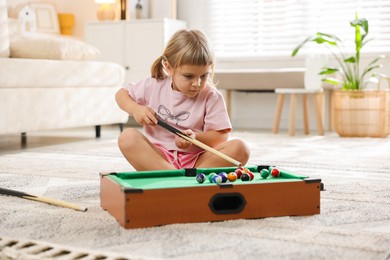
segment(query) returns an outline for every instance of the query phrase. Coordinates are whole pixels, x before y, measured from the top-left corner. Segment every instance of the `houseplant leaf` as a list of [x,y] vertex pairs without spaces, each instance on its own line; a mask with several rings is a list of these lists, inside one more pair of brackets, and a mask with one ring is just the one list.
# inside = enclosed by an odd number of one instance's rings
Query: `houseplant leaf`
[[334,73],[338,73],[343,80],[342,87],[344,90],[353,89],[364,89],[364,78],[373,70],[379,68],[376,63],[379,59],[377,58],[362,70],[361,71],[360,56],[361,49],[371,40],[366,38],[369,31],[369,25],[367,19],[358,17],[357,13],[354,20],[350,21],[350,26],[354,28],[355,32],[354,40],[355,46],[354,54],[347,56],[347,52],[343,49],[344,43],[340,38],[334,35],[327,33],[318,32],[312,36],[308,37],[295,48],[292,53],[292,57],[296,56],[303,47],[310,42],[327,46],[333,56],[338,64],[339,68],[337,70],[329,68],[318,73],[322,75],[328,75]]

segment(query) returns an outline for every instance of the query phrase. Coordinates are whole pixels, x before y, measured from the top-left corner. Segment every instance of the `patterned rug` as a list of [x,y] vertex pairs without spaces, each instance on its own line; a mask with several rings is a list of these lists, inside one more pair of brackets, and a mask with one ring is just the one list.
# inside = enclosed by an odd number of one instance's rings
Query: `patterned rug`
[[[116,260],[129,260],[130,258],[113,253],[101,252],[93,250],[88,250],[50,243],[40,241],[28,240],[23,240],[4,238],[0,238],[0,259],[5,260],[17,259],[30,260],[55,259],[93,259]],[[131,259],[136,259],[138,258],[133,256]]]
[[[188,259],[382,259],[390,259],[390,138],[379,139],[367,138],[340,138],[334,134],[290,137],[284,134],[274,135],[266,133],[235,131],[231,138],[241,137],[250,144],[252,154],[249,164],[265,164],[276,165],[308,176],[321,178],[325,188],[321,193],[321,214],[302,217],[281,217],[186,224],[176,224],[150,228],[128,230],[121,228],[114,218],[99,206],[99,172],[110,171],[132,171],[133,169],[122,156],[117,147],[116,139],[90,139],[43,147],[31,148],[9,154],[0,154],[0,187],[42,195],[79,204],[88,208],[88,212],[83,212],[9,196],[0,195],[0,259]],[[59,255],[47,253],[44,258],[40,258],[22,250],[26,243],[31,250],[36,246],[48,245]]]

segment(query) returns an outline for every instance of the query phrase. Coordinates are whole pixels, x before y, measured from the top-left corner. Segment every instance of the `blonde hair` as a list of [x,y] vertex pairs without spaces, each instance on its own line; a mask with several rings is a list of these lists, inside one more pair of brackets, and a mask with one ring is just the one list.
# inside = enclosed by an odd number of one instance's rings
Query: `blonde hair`
[[204,33],[198,30],[187,30],[183,29],[176,32],[169,41],[163,53],[163,55],[156,59],[151,68],[151,76],[159,80],[165,79],[167,75],[164,70],[163,61],[167,61],[173,69],[175,69],[183,65],[196,65],[203,66],[212,65],[212,72],[213,72],[215,61],[215,57],[208,39]]

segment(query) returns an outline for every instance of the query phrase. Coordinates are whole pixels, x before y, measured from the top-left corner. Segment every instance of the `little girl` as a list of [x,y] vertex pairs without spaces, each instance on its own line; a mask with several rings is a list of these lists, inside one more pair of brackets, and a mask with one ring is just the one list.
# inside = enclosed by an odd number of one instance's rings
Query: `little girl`
[[215,87],[212,82],[212,76],[214,69],[214,55],[208,40],[202,32],[197,30],[180,30],[174,34],[168,43],[162,56],[155,61],[151,69],[151,76],[135,84],[129,83],[117,92],[116,99],[118,105],[144,127],[144,134],[136,129],[130,128],[123,131],[119,137],[118,142],[120,150],[131,165],[138,171],[170,169],[234,166],[229,162],[171,133],[157,124],[157,118],[177,128],[187,135],[221,152],[245,165],[249,157],[249,149],[243,141],[238,139],[228,140],[228,135],[232,128],[222,95]]

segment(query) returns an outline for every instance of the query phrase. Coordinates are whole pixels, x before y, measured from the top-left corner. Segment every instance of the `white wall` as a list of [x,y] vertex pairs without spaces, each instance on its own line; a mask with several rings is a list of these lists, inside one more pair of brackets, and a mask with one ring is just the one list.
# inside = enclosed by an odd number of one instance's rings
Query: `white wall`
[[[99,9],[99,5],[95,3],[95,0],[53,0],[56,4],[57,12],[64,13],[72,13],[75,17],[75,26],[73,30],[74,36],[78,37],[82,39],[84,38],[84,23],[88,21],[98,21],[96,14],[98,9]],[[117,3],[114,5],[115,11],[115,20],[120,20],[120,0],[116,0]]]
[[[233,93],[232,98],[232,112],[231,117],[234,127],[239,128],[261,128],[270,129],[272,128],[276,105],[276,94],[243,93]],[[92,0],[55,0],[57,4],[57,8],[59,12],[69,12],[74,14],[76,19],[76,25],[74,31],[75,35],[81,38],[84,38],[84,22],[89,21],[97,21],[96,12],[99,6]],[[285,58],[277,57],[264,59],[242,60],[218,60],[216,69],[233,68],[270,68],[293,67],[304,67],[304,58],[300,56],[293,58]],[[207,25],[204,21],[204,7],[208,4],[208,0],[177,0],[178,14],[178,19],[186,21],[189,29],[200,29],[207,32]],[[285,100],[283,115],[282,116],[281,129],[286,129],[288,125],[288,115],[289,101]],[[297,115],[297,128],[302,130],[302,109],[298,106]],[[383,60],[384,67],[377,72],[386,73],[390,65],[390,58]],[[310,121],[312,126],[312,132],[315,132],[315,120],[311,109]],[[117,1],[117,19],[119,19],[119,0]]]
[[83,1],[75,0],[55,0],[56,4],[57,12],[64,13],[72,13],[75,17],[75,26],[73,29],[73,34],[78,37],[84,39],[84,21],[93,21],[97,20],[96,13],[98,9],[98,5],[92,0],[81,0]]

